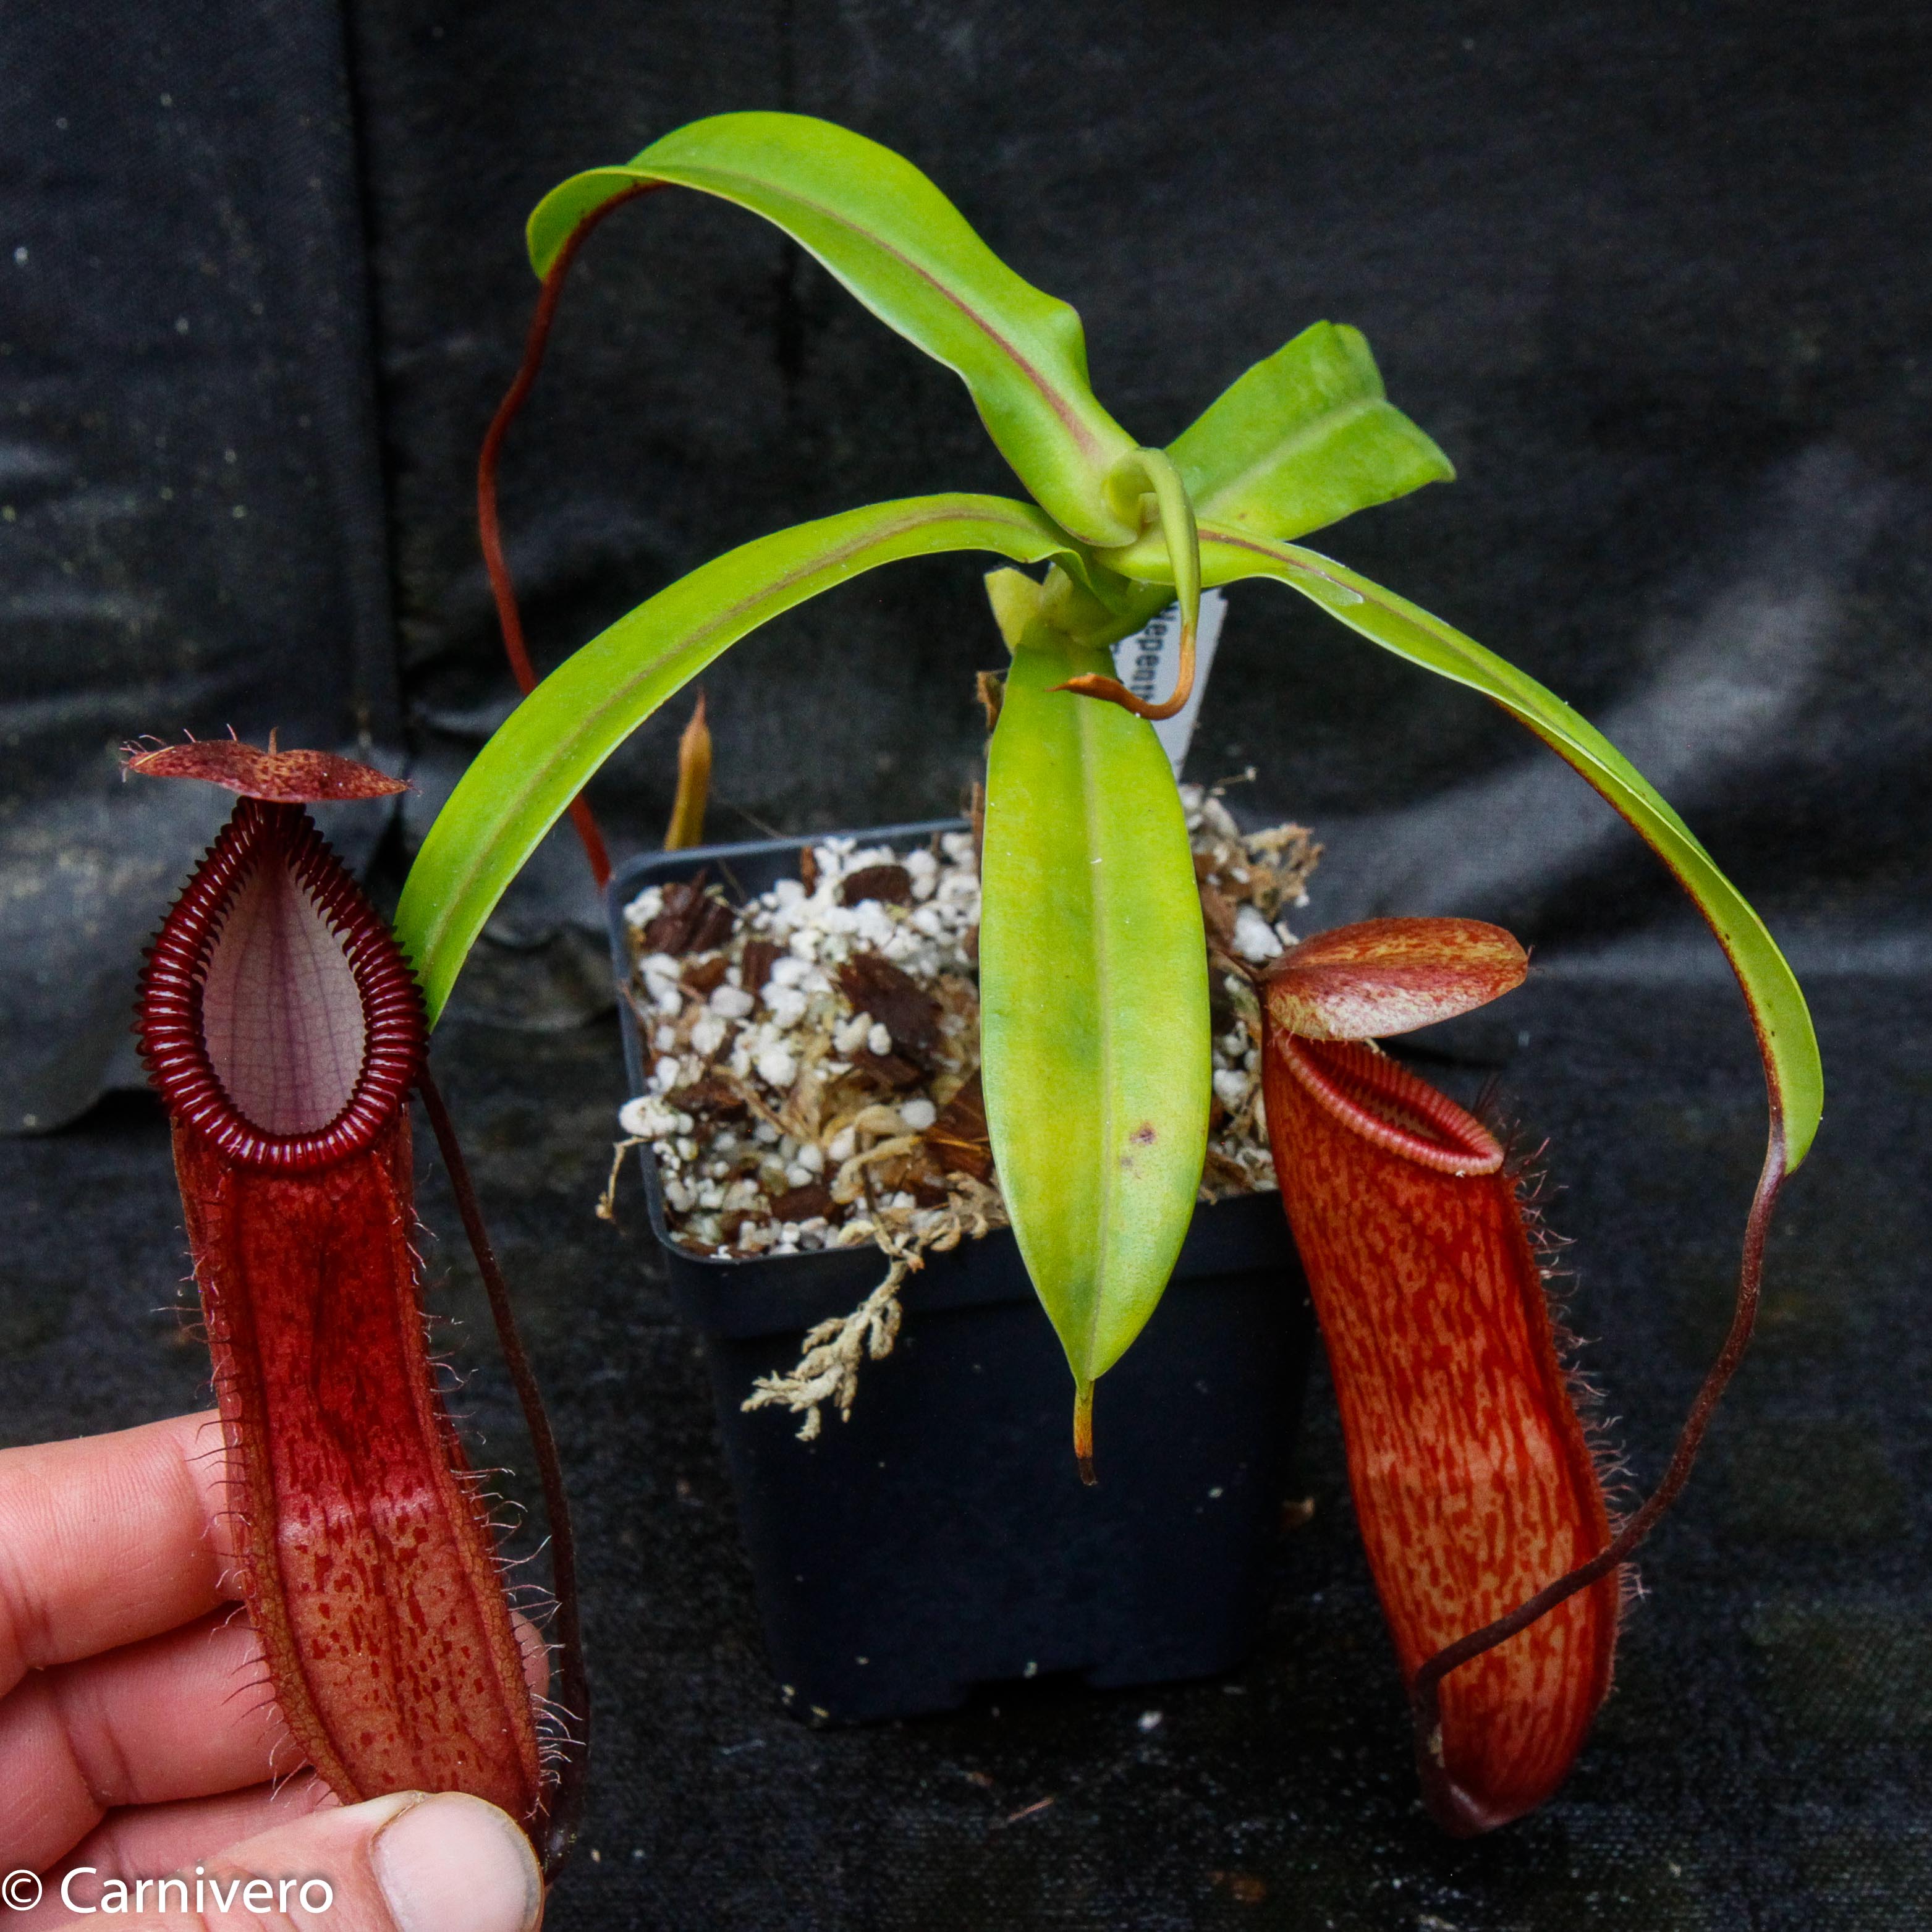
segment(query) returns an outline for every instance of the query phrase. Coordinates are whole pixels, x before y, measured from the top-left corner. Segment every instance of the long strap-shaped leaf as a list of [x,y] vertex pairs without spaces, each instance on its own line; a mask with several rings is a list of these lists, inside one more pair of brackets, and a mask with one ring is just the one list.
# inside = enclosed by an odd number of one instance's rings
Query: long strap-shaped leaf
[[949,494],[870,506],[759,538],[699,568],[617,621],[566,661],[526,698],[477,755],[432,826],[406,880],[394,928],[422,981],[432,1022],[440,1013],[468,950],[514,874],[604,759],[664,701],[741,637],[788,610],[865,572],[904,557],[959,550],[985,550],[1028,564],[1058,558],[1082,567],[1064,533],[1033,506],[989,495]]
[[1081,647],[1036,618],[1018,638],[990,751],[985,812],[980,970],[986,1111],[1009,1214],[1030,1274],[1065,1348],[1076,1383],[1075,1444],[1084,1475],[1091,1480],[1093,1385],[1134,1340],[1161,1297],[1187,1231],[1200,1179],[1210,1101],[1211,1036],[1201,908],[1184,812],[1168,762],[1149,724],[1120,708],[1075,695],[1067,681],[1112,667],[1105,650]]
[[810,251],[874,314],[964,380],[994,440],[1028,488],[1064,527],[1090,544],[1121,545],[1140,533],[1108,500],[1103,485],[1109,470],[1136,446],[1091,394],[1082,322],[1072,308],[1029,284],[998,259],[927,176],[890,149],[821,119],[787,113],[741,112],[715,116],[674,130],[624,164],[581,172],[560,184],[535,209],[527,228],[531,262],[542,277],[580,224],[601,205],[647,181],[681,185],[729,200],[770,220]]
[[1203,523],[1199,528],[1204,583],[1212,586],[1260,575],[1278,579],[1320,605],[1340,621],[1391,652],[1493,699],[1571,764],[1658,853],[1691,896],[1724,950],[1742,986],[1760,1044],[1773,1114],[1772,1132],[1788,1172],[1798,1167],[1811,1145],[1822,1112],[1822,1074],[1814,1029],[1796,978],[1758,916],[1669,804],[1601,733],[1540,683],[1426,611],[1331,560],[1299,546],[1250,536]]

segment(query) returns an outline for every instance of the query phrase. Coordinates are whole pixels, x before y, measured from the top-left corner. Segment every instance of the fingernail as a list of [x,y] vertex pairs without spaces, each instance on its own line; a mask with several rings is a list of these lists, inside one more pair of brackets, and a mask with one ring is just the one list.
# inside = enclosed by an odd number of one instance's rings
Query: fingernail
[[527,1838],[502,1811],[474,1797],[444,1793],[412,1805],[380,1830],[370,1844],[370,1864],[399,1932],[532,1932],[538,1921],[542,1902],[542,1878]]

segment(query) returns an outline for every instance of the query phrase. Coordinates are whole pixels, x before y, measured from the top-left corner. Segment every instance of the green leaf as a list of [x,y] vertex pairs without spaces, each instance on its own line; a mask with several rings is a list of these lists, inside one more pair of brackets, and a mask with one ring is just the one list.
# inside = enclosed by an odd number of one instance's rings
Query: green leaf
[[588,779],[628,734],[738,638],[788,610],[865,572],[901,558],[962,550],[988,550],[1024,563],[1056,559],[1082,566],[1065,534],[1033,506],[994,496],[950,494],[872,506],[765,536],[711,561],[640,605],[579,650],[541,683],[483,747],[435,821],[408,876],[394,925],[423,985],[432,1021],[439,1015],[469,950],[514,874]]
[[1136,446],[1091,394],[1081,320],[1072,308],[1028,284],[998,258],[927,176],[890,149],[823,120],[791,114],[742,112],[704,119],[672,132],[623,165],[583,172],[562,183],[536,207],[528,226],[530,260],[544,275],[574,230],[601,206],[643,182],[663,182],[716,195],[765,217],[802,244],[881,320],[963,378],[994,440],[1032,494],[1066,529],[1091,544],[1122,544],[1139,534],[1108,502],[1102,484],[1111,466]]
[[[1267,538],[1294,538],[1455,473],[1447,457],[1424,433],[1385,400],[1383,385],[1365,338],[1354,328],[1320,322],[1241,375],[1168,448],[1201,520]],[[1107,559],[1117,568],[1128,569],[1148,547],[1144,542]]]
[[980,946],[984,1085],[993,1151],[1022,1253],[1082,1392],[1120,1356],[1147,1320],[1165,1287],[1191,1219],[1202,1165],[1210,1096],[1211,1049],[1203,926],[1184,813],[1168,764],[1150,726],[1116,706],[1052,688],[1083,672],[1111,673],[1109,657],[1034,622],[1016,647],[990,751],[982,856],[983,904]]
[[1493,699],[1573,766],[1660,855],[1696,903],[1727,955],[1749,1006],[1763,1058],[1773,1114],[1773,1139],[1782,1137],[1790,1167],[1795,1170],[1811,1146],[1822,1111],[1822,1073],[1814,1030],[1797,981],[1760,918],[1669,804],[1600,732],[1534,680],[1433,616],[1351,570],[1311,550],[1203,524],[1200,529],[1204,582],[1217,585],[1258,575],[1278,578],[1351,628],[1396,655]]

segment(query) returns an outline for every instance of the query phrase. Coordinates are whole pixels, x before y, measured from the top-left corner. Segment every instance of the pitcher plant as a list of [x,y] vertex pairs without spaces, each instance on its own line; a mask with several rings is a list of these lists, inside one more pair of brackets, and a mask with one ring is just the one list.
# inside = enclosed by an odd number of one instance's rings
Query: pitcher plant
[[[601,883],[608,868],[581,790],[623,740],[742,636],[811,598],[896,560],[958,550],[991,554],[988,597],[1012,658],[987,758],[980,950],[985,1106],[1000,1185],[1022,1256],[1069,1363],[1074,1453],[1094,1479],[1095,1386],[1137,1338],[1166,1286],[1196,1202],[1210,1110],[1210,956],[1178,788],[1150,724],[1186,703],[1202,589],[1265,578],[1315,603],[1348,634],[1492,700],[1574,768],[1660,856],[1698,907],[1734,969],[1760,1043],[1769,1097],[1769,1142],[1746,1227],[1735,1318],[1658,1490],[1620,1525],[1612,1520],[1559,1359],[1532,1223],[1506,1152],[1492,1132],[1373,1044],[1498,996],[1522,980],[1524,956],[1508,934],[1466,920],[1378,920],[1308,940],[1262,972],[1265,1108],[1282,1192],[1334,1366],[1357,1510],[1414,1710],[1424,1796],[1450,1831],[1482,1832],[1534,1808],[1561,1783],[1609,1686],[1622,1565],[1684,1482],[1712,1408],[1750,1335],[1768,1215],[1819,1125],[1822,1072],[1802,994],[1764,926],[1675,811],[1598,730],[1528,675],[1426,610],[1298,541],[1337,520],[1453,474],[1436,445],[1388,400],[1366,343],[1353,328],[1318,322],[1248,370],[1165,448],[1142,445],[1093,394],[1079,316],[1004,266],[932,182],[896,153],[822,120],[750,112],[702,120],[552,190],[529,220],[529,256],[542,287],[524,365],[490,432],[478,483],[486,555],[526,699],[482,748],[431,827],[410,873],[394,925],[431,1027],[500,896],[554,823],[573,811]],[[886,324],[958,374],[1025,496],[941,494],[866,506],[765,536],[704,564],[617,620],[538,682],[522,642],[495,527],[495,467],[538,367],[568,267],[591,230],[620,205],[676,186],[731,201],[775,224]],[[1180,611],[1179,682],[1160,703],[1136,698],[1113,679],[1110,649],[1173,602]]]

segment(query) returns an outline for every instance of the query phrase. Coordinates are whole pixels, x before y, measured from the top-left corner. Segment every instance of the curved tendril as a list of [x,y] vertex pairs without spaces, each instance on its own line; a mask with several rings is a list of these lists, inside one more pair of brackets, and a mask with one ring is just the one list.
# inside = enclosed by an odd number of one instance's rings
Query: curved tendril
[[[508,662],[524,696],[529,696],[538,682],[527,649],[512,578],[502,547],[496,480],[503,443],[539,372],[562,289],[579,249],[592,230],[615,208],[667,184],[643,182],[599,206],[574,229],[544,276],[517,373],[489,425],[479,454],[477,476],[478,536]],[[601,831],[587,800],[580,796],[572,801],[570,812],[597,886],[601,891],[612,870]]]
[[1096,674],[1083,674],[1055,688],[1114,704],[1136,716],[1153,722],[1174,717],[1183,710],[1192,693],[1201,589],[1201,569],[1198,531],[1192,506],[1178,472],[1165,452],[1142,448],[1121,460],[1108,477],[1108,494],[1115,496],[1144,488],[1154,494],[1166,548],[1173,568],[1181,624],[1179,659],[1175,686],[1168,698],[1158,704],[1139,698],[1114,679]]

